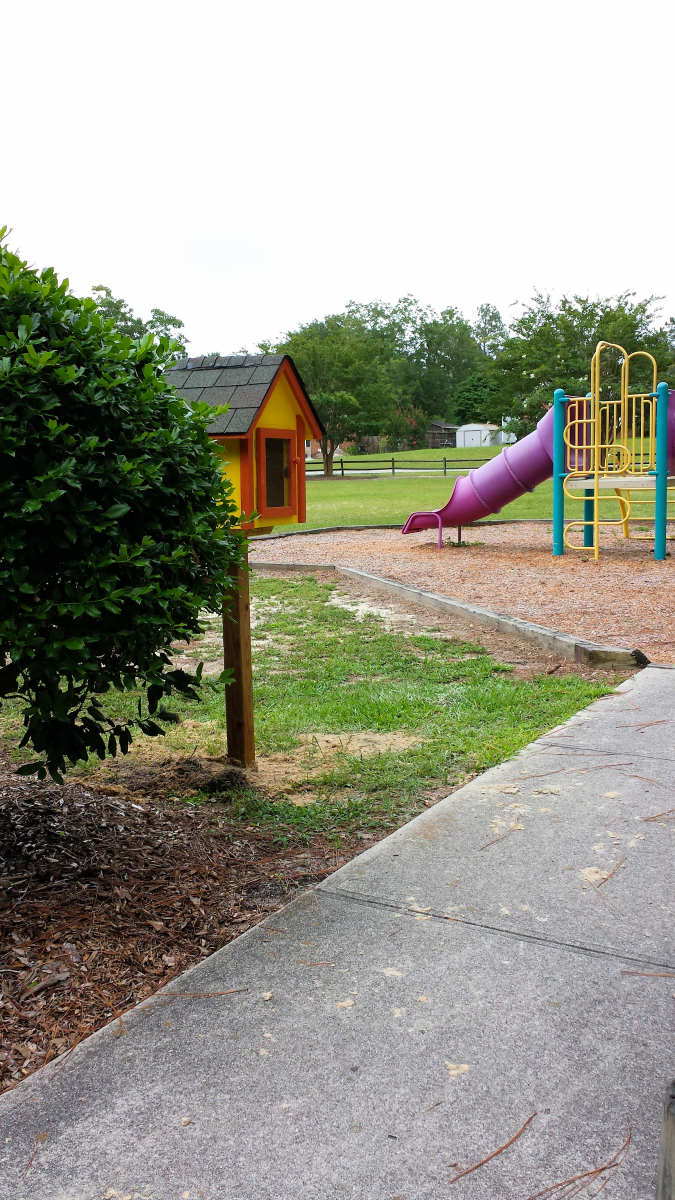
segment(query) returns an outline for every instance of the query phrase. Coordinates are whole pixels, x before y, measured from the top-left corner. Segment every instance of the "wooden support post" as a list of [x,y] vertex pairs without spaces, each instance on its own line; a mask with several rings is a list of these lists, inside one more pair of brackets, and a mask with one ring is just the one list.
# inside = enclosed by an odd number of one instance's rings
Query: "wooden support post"
[[657,1186],[657,1200],[675,1200],[675,1080],[666,1087],[663,1103],[662,1126],[661,1132]]
[[226,724],[228,757],[243,767],[251,766],[255,762],[250,621],[249,574],[247,562],[245,566],[232,569],[231,578],[232,582],[230,594],[231,606],[229,612],[224,611],[223,624],[224,666],[233,670],[234,679],[226,688]]

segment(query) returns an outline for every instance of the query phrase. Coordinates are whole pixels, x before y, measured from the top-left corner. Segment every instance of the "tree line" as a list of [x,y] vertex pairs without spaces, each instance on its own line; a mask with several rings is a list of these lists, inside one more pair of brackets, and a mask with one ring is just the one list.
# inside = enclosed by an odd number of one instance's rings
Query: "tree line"
[[[330,435],[323,442],[324,459],[329,470],[338,441],[378,434],[395,450],[422,446],[431,421],[439,419],[457,424],[479,421],[502,425],[520,438],[532,429],[550,405],[554,388],[562,387],[570,394],[585,394],[588,389],[590,360],[599,339],[618,343],[628,350],[646,349],[656,357],[660,378],[675,382],[675,320],[659,322],[658,296],[640,300],[631,292],[603,299],[564,295],[557,303],[538,291],[508,326],[496,306],[481,304],[472,323],[453,307],[438,313],[407,295],[394,304],[349,304],[345,311],[300,326],[277,343],[261,342],[261,351],[291,354]],[[620,371],[618,355],[608,355],[608,390],[617,390]],[[650,390],[645,365],[634,368],[631,379]]]
[[[563,387],[569,395],[588,391],[590,359],[599,340],[618,343],[629,351],[648,350],[658,361],[659,377],[675,384],[675,319],[660,320],[657,296],[640,299],[630,291],[600,300],[572,294],[553,303],[549,295],[537,292],[508,325],[495,305],[481,304],[472,322],[453,306],[438,312],[406,295],[393,304],[351,302],[344,311],[301,325],[276,342],[260,341],[260,352],[291,354],[328,433],[321,445],[326,469],[330,474],[335,450],[341,442],[375,436],[386,440],[387,447],[396,450],[421,448],[432,420],[454,423],[487,422],[504,427],[519,438],[531,431],[551,403],[554,388]],[[182,320],[155,308],[146,323],[122,300],[115,298],[108,287],[100,285],[92,289],[102,318],[112,321],[119,332],[136,339],[148,333],[171,337],[186,347]],[[607,387],[610,392],[618,390],[620,371],[618,355],[607,355]],[[649,390],[648,370],[645,363],[633,369],[631,380]]]

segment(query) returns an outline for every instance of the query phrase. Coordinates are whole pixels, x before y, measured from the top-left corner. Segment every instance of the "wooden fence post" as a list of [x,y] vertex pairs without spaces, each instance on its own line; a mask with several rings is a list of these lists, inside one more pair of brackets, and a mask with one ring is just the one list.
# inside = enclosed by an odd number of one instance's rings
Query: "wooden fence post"
[[662,1123],[660,1144],[657,1189],[657,1200],[675,1200],[675,1080],[666,1087],[663,1103]]
[[245,566],[233,568],[231,574],[231,588],[229,596],[233,604],[229,612],[224,612],[223,625],[224,666],[233,670],[234,679],[226,688],[226,724],[228,757],[243,767],[251,766],[255,760],[255,750],[253,710],[248,555],[247,550]]

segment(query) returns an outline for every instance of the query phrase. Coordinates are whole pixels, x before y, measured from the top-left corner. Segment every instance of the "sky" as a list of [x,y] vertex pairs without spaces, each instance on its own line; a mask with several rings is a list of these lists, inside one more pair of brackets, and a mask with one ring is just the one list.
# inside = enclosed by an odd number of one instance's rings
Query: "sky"
[[340,0],[340,4],[316,0],[132,0],[38,0],[22,5],[4,1],[2,7],[4,152],[0,176],[0,223],[11,226],[10,245],[36,266],[53,266],[82,296],[103,283],[145,317],[157,306],[183,319],[191,354],[238,352],[358,301],[393,302],[406,293],[439,310],[453,305],[471,319],[482,302],[496,304],[508,322],[535,291],[605,296],[624,291],[663,296],[663,317],[675,312],[672,202],[675,166],[672,144],[674,5],[653,0],[480,0]]

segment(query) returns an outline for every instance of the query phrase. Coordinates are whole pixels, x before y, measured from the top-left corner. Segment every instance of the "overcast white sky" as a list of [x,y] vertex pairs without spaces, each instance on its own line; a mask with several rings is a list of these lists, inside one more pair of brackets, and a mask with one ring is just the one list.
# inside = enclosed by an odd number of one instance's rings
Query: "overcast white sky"
[[53,265],[81,295],[103,282],[144,316],[156,305],[184,319],[191,353],[232,352],[343,307],[351,299],[393,301],[407,292],[438,309],[453,304],[471,318],[482,301],[498,304],[506,318],[537,289],[606,295],[625,289],[665,295],[664,316],[675,311],[673,229],[673,58],[675,7],[671,2],[611,0],[339,0],[189,0],[59,0],[10,3],[1,5],[3,141],[0,223],[13,226],[12,245],[38,266]]

